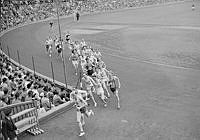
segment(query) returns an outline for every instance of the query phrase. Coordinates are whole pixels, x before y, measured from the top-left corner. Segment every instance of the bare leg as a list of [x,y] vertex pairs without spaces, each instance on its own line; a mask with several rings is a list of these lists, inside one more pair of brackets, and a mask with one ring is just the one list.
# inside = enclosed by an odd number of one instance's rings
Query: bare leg
[[120,109],[120,101],[118,92],[118,88],[117,90],[116,88],[115,95],[117,99],[117,108]]
[[107,101],[106,103],[105,99],[101,98],[102,102],[103,100],[104,106],[105,107],[107,107]]
[[95,100],[91,90],[88,91],[88,92],[91,97],[95,107],[97,106],[97,104]]
[[81,115],[81,120],[77,123],[79,123],[80,132],[79,136],[83,136],[85,133],[83,129],[83,127],[84,123],[83,125],[84,119],[82,113]]
[[105,99],[106,99],[106,97],[103,92],[102,94],[101,92],[100,97],[104,104],[104,107],[107,107],[107,103]]
[[74,65],[75,69],[75,73],[77,76],[78,72],[78,65],[76,64]]
[[105,81],[104,81],[102,85],[104,90],[107,92],[108,97],[110,97],[110,94],[107,88]]

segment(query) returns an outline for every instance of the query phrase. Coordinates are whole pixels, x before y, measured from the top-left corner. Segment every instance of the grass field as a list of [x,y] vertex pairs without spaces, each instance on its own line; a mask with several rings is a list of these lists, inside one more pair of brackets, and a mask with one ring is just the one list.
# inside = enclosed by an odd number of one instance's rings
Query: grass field
[[[86,120],[86,135],[80,139],[77,135],[78,133],[78,127],[75,120],[76,113],[73,109],[41,125],[45,132],[44,134],[37,136],[26,135],[19,138],[23,140],[98,140],[200,140],[200,14],[200,2],[196,1],[196,11],[191,10],[192,3],[188,2],[169,5],[156,6],[145,8],[122,10],[112,12],[82,16],[80,22],[74,23],[72,18],[61,19],[61,28],[63,34],[69,30],[72,34],[72,39],[79,39],[84,38],[92,47],[97,48],[102,52],[104,60],[108,69],[112,69],[120,78],[122,86],[120,90],[121,102],[122,108],[117,111],[113,95],[109,101],[108,107],[104,108],[100,100],[96,97],[99,103],[97,108],[91,107],[95,112],[95,116]],[[1,42],[11,48],[11,53],[14,59],[17,59],[15,51],[20,48],[20,55],[22,63],[32,69],[31,58],[32,54],[35,59],[37,71],[47,76],[51,77],[50,62],[54,62],[55,72],[55,77],[58,81],[64,82],[62,66],[62,61],[57,58],[55,54],[51,60],[46,56],[43,44],[46,37],[49,33],[48,21],[23,27],[6,34],[1,38]],[[67,74],[67,81],[72,85],[76,85],[77,79],[74,73],[71,63],[66,58]],[[65,56],[68,57],[70,53],[65,48]],[[54,27],[52,33],[57,33],[57,27]]]

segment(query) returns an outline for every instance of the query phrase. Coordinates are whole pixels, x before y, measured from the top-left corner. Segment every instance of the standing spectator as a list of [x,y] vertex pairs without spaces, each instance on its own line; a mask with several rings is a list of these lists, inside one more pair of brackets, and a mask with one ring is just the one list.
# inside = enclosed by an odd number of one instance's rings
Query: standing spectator
[[50,87],[47,92],[47,96],[52,104],[53,104],[53,99],[54,95],[52,91],[53,91],[51,87]]
[[9,108],[5,110],[4,113],[4,118],[2,120],[2,133],[4,137],[5,140],[17,140],[17,135],[16,131],[17,133],[17,128],[15,124],[10,116],[11,112],[12,112],[11,108]]

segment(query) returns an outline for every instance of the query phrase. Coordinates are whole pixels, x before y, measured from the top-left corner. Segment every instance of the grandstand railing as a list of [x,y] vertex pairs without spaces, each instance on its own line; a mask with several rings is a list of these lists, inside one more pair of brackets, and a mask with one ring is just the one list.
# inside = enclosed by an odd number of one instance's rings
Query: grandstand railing
[[19,131],[18,132],[19,134],[25,131],[27,131],[34,135],[36,135],[40,134],[44,132],[41,128],[40,130],[38,118],[37,105],[36,101],[26,101],[28,102],[16,103],[18,104],[13,104],[3,107],[0,108],[0,120],[4,120],[5,114],[3,113],[7,110],[12,110],[11,114],[13,114],[9,117],[11,117],[17,127]]

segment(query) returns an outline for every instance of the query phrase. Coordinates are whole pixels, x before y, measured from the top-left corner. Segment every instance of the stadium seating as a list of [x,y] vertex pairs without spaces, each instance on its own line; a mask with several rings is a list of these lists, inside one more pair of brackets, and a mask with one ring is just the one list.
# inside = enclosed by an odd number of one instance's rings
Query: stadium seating
[[[39,0],[32,1],[28,0],[19,1],[17,0],[7,1],[3,0],[5,1],[1,1],[1,14],[0,12],[1,20],[0,31],[2,31],[11,27],[26,23],[45,19],[56,16],[56,9],[57,5],[51,1],[45,1],[39,2]],[[71,2],[60,0],[59,6],[60,16],[68,15],[72,14],[75,9],[77,9],[82,13],[105,11],[124,8],[131,7],[138,7],[162,3],[174,1],[179,1],[177,0],[101,0],[79,1],[75,1]]]
[[56,96],[58,96],[62,95],[61,99],[63,103],[69,101],[64,99],[68,99],[70,92],[65,87],[55,84],[48,80],[33,74],[17,66],[10,62],[7,56],[2,52],[1,51],[0,58],[0,74],[1,72],[0,79],[0,107],[5,107],[3,106],[9,105],[13,103],[18,103],[32,100],[36,100],[37,102],[38,107],[39,111],[42,109],[45,111],[51,110],[50,109],[55,106],[52,99],[53,99],[55,95],[52,93],[56,93]]

